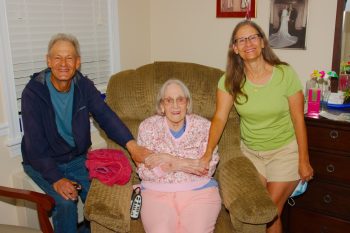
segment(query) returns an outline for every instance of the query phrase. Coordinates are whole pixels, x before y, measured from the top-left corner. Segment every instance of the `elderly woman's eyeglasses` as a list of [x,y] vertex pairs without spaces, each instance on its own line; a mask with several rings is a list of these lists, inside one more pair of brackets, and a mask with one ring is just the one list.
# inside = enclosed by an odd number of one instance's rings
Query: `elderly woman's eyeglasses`
[[234,43],[239,46],[245,45],[247,41],[251,42],[252,43],[256,43],[261,36],[259,35],[261,34],[253,34],[255,35],[251,35],[247,37],[241,37],[234,40]]
[[176,100],[176,104],[179,105],[183,105],[187,103],[187,98],[183,96],[179,96],[181,97],[177,97],[176,99],[170,97],[164,98],[163,97],[162,102],[166,105],[174,105],[174,104]]

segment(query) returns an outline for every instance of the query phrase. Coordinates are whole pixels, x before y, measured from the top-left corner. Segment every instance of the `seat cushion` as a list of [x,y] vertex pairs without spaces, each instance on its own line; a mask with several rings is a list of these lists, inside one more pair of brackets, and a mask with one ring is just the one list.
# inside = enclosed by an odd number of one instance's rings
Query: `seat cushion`
[[0,224],[0,232],[3,233],[35,233],[42,233],[42,231],[40,230],[27,227],[17,226],[12,225]]

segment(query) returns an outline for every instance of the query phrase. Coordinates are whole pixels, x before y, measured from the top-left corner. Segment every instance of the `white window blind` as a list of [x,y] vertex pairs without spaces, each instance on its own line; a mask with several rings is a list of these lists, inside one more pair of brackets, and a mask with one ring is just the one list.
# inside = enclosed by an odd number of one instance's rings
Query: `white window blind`
[[111,75],[110,32],[108,12],[108,0],[6,0],[6,12],[8,23],[8,27],[12,58],[18,109],[20,109],[20,100],[22,91],[32,74],[46,68],[46,63],[47,45],[52,35],[61,32],[70,33],[76,36],[80,42],[82,63],[81,68],[81,72],[89,77],[95,84],[98,89],[104,92],[110,75]]

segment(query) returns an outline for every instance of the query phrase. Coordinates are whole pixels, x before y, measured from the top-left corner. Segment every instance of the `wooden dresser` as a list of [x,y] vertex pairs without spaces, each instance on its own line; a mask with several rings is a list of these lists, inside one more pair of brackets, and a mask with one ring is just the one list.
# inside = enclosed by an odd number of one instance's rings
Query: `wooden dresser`
[[291,208],[287,203],[282,218],[285,233],[350,233],[350,123],[332,121],[325,119],[319,119],[305,118],[307,127],[310,161],[315,172],[314,179],[309,183],[307,191],[300,197],[295,198],[295,205]]

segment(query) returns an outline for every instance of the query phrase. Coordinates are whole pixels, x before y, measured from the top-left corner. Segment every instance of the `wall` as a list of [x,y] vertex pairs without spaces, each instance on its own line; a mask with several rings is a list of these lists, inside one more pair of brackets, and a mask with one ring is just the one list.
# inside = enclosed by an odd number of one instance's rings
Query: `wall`
[[[216,0],[144,0],[140,1],[118,0],[120,26],[121,69],[135,68],[150,62],[162,60],[184,61],[198,63],[224,69],[228,42],[232,29],[240,19],[226,18],[217,19],[215,15]],[[309,13],[307,35],[307,50],[275,50],[281,59],[285,60],[294,66],[304,83],[313,69],[322,69],[329,70],[331,66],[336,1],[322,0],[309,0]],[[21,160],[20,155],[12,159],[6,145],[6,136],[0,136],[0,185],[13,185],[12,174],[21,169]],[[268,28],[269,8],[269,0],[257,0],[257,18],[253,20],[261,25],[266,32]],[[18,223],[14,208],[9,207],[0,201],[0,223]],[[2,95],[0,93],[0,128],[7,124]],[[92,135],[94,147],[103,147],[104,143],[97,132]],[[0,77],[0,90],[2,85],[1,80],[6,77]]]
[[[163,60],[184,61],[198,63],[224,69],[225,65],[228,42],[232,31],[236,23],[243,19],[231,18],[216,18],[216,0],[159,0],[137,1],[120,0],[119,4],[121,36],[121,69],[135,68],[146,63]],[[331,69],[336,4],[336,0],[309,0],[309,10],[306,40],[307,50],[296,50],[276,49],[275,51],[278,56],[292,65],[300,76],[303,83],[309,78],[309,74],[315,69],[322,69],[327,71]],[[256,0],[257,10],[257,16],[254,20],[268,33],[270,0]],[[144,8],[147,12],[139,13],[136,5],[141,5],[138,9]],[[150,45],[144,42],[150,40]]]
[[150,34],[150,0],[135,1],[123,0],[119,0],[118,5],[120,40],[121,66],[122,70],[135,68],[150,62],[150,43],[151,39]]
[[[175,1],[169,0],[151,0],[151,60],[165,60],[188,61],[212,66],[224,69],[226,60],[227,47],[231,33],[236,23],[242,19],[230,18],[216,18],[216,0],[203,1],[201,0],[179,0]],[[309,0],[309,11],[307,29],[307,50],[288,50],[276,49],[275,51],[278,56],[289,63],[295,68],[304,83],[309,77],[309,74],[315,69],[319,69],[330,70],[332,58],[334,25],[335,21],[336,1],[322,0]],[[257,17],[253,20],[259,24],[267,34],[268,32],[270,4],[270,0],[256,0],[257,6]]]

